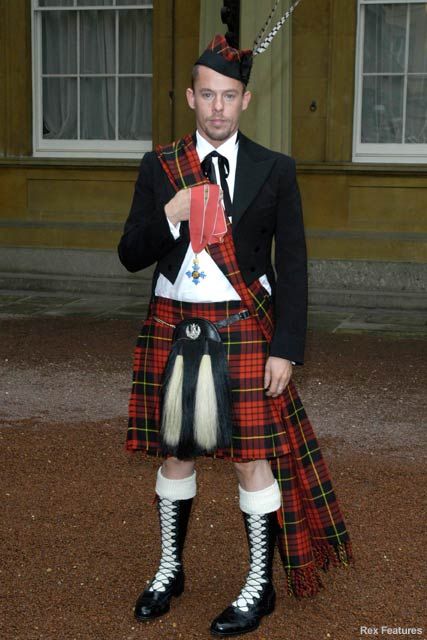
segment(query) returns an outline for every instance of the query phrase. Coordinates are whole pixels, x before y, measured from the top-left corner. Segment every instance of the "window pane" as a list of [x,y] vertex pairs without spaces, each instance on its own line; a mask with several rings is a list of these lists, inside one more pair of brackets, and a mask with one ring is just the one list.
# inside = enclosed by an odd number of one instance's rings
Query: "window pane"
[[39,6],[42,7],[54,7],[69,6],[73,6],[73,0],[39,0]]
[[403,4],[378,4],[365,7],[365,35],[363,72],[368,73],[374,72],[381,73],[404,72],[405,51],[406,19],[407,6]]
[[419,5],[410,5],[410,25],[409,48],[408,72],[427,72],[427,3]]
[[113,0],[77,0],[77,6],[100,6],[104,5],[111,6],[113,5]]
[[153,3],[152,1],[146,0],[116,0],[116,6],[135,5],[146,6],[151,7]]
[[115,74],[115,16],[113,11],[85,11],[80,13],[80,39],[81,73],[104,73]]
[[151,78],[121,78],[119,81],[119,138],[127,140],[147,140],[151,139],[152,102],[152,82]]
[[81,102],[80,107],[81,129],[81,139],[115,139],[115,78],[81,78]]
[[119,41],[120,45],[119,58],[119,73],[152,73],[152,11],[128,10],[119,11]]
[[427,76],[422,78],[408,78],[407,95],[407,105],[405,131],[405,142],[410,143],[427,143]]
[[45,74],[73,74],[77,72],[76,37],[76,16],[74,12],[62,11],[42,12],[42,72]]
[[77,80],[68,78],[43,78],[43,139],[77,139]]
[[403,86],[403,76],[370,76],[364,78],[363,87],[362,110],[362,126],[361,143],[402,143]]

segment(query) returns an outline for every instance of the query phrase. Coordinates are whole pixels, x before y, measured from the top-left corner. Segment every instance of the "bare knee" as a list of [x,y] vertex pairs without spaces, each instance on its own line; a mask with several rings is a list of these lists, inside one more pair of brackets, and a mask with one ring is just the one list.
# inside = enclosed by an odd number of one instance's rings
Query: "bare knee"
[[194,470],[194,460],[180,460],[174,457],[169,457],[163,461],[162,468],[162,475],[167,478],[172,479],[181,479],[186,478],[192,475]]
[[254,460],[256,461],[239,462],[235,462],[234,465],[236,472],[239,476],[241,475],[245,477],[250,477],[254,475],[260,467],[259,463],[263,463],[267,461],[261,460]]
[[266,460],[256,460],[242,463],[234,463],[239,482],[243,489],[250,491],[260,490],[269,486],[274,483],[274,479],[269,462]]

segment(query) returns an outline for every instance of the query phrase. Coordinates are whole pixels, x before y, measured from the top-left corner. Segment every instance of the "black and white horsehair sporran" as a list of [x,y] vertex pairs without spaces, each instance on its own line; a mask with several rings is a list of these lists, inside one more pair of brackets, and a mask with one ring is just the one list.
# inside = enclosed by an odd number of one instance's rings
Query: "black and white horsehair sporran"
[[231,446],[232,437],[231,400],[227,360],[224,346],[216,326],[210,321],[200,318],[193,318],[181,322],[174,328],[172,348],[165,371],[162,392],[162,411],[160,435],[163,455],[172,455],[180,459],[185,459]]

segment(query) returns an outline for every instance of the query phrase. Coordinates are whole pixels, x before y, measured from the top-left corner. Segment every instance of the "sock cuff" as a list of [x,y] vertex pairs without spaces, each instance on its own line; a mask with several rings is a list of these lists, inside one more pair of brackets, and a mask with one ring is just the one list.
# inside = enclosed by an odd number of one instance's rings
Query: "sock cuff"
[[281,506],[281,493],[276,479],[274,483],[268,487],[258,491],[245,491],[239,484],[239,504],[242,511],[250,515],[260,515],[270,513],[276,511]]
[[197,492],[196,477],[196,472],[195,470],[191,476],[181,479],[171,479],[164,477],[161,471],[161,466],[157,473],[156,487],[155,489],[158,496],[172,501],[179,500],[184,500],[194,498]]

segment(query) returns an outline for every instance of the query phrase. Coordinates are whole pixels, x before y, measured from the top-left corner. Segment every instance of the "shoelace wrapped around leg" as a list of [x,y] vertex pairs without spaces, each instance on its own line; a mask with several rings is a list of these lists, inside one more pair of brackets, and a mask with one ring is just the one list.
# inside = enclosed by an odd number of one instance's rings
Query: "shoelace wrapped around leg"
[[176,574],[181,565],[178,556],[177,526],[176,523],[178,506],[173,502],[162,497],[159,501],[159,509],[161,526],[162,554],[158,570],[155,575],[148,588],[151,591],[157,591],[164,592],[169,582]]
[[267,549],[268,539],[264,516],[256,515],[250,515],[249,520],[250,569],[244,585],[238,597],[231,605],[245,611],[259,599],[263,590],[263,586],[269,581],[266,575]]

